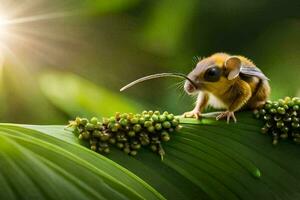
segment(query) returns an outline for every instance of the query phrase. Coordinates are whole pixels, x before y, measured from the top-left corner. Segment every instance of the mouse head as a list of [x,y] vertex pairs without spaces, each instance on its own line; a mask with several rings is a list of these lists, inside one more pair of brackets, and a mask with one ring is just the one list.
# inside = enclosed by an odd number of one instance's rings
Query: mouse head
[[216,91],[224,90],[224,86],[229,86],[234,83],[240,72],[242,62],[240,58],[236,56],[231,56],[227,54],[223,53],[217,53],[207,58],[200,60],[197,64],[193,71],[190,72],[188,76],[197,86],[196,88],[188,81],[185,82],[184,88],[187,93],[191,94],[195,93],[199,91],[207,91],[213,93]]

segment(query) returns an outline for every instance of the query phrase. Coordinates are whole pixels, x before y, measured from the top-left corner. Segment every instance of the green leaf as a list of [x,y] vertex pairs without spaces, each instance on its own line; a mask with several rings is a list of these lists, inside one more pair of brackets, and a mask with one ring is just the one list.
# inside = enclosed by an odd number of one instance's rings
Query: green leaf
[[96,85],[74,74],[53,72],[54,73],[47,73],[40,78],[40,86],[42,91],[47,98],[55,105],[71,116],[83,115],[87,117],[98,116],[108,116],[113,115],[116,111],[123,112],[137,112],[141,111],[141,106],[137,103],[130,100],[118,94],[112,92],[106,89]]
[[[76,140],[72,134],[63,130],[60,125],[60,131],[56,132],[57,129],[48,127],[36,127],[44,130],[48,135],[36,130],[31,129],[15,125],[3,124],[0,127],[0,185],[1,191],[0,195],[1,199],[163,199],[163,197],[149,185],[127,170],[114,162],[77,144]],[[53,135],[66,136],[73,139],[70,140],[53,137]]]
[[[260,134],[260,129],[262,122],[253,118],[251,113],[246,112],[237,114],[238,123],[227,124],[222,121],[216,121],[213,119],[207,119],[200,121],[192,119],[184,119],[180,121],[185,127],[179,132],[171,135],[171,141],[163,145],[166,152],[163,162],[160,157],[147,150],[142,150],[135,159],[116,149],[107,157],[118,163],[141,178],[168,199],[272,199],[298,199],[300,195],[300,161],[299,157],[300,149],[298,145],[288,141],[282,141],[276,146],[272,146],[270,137]],[[78,144],[77,138],[70,132],[64,132],[62,126],[24,126],[28,128],[40,131],[71,143]]]

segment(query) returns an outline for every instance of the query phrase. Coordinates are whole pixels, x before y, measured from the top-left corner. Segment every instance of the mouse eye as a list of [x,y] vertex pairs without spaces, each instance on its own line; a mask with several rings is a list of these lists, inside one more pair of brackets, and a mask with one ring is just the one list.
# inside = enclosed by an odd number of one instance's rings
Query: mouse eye
[[218,81],[219,80],[222,73],[220,68],[218,67],[212,67],[208,69],[207,69],[204,75],[204,77],[205,81],[214,82]]

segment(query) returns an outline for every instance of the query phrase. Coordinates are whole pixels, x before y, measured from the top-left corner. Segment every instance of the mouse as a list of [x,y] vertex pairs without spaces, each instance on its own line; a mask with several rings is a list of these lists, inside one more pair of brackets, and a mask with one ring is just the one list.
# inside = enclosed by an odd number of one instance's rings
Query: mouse
[[218,120],[224,118],[226,118],[228,124],[231,118],[232,118],[235,123],[237,120],[234,113],[242,109],[257,109],[264,105],[268,99],[271,91],[268,77],[249,59],[240,55],[232,55],[225,53],[216,53],[208,57],[198,60],[195,68],[187,75],[180,73],[161,73],[145,76],[130,83],[121,88],[120,91],[123,91],[137,84],[148,80],[165,77],[173,77],[185,79],[184,88],[185,92],[190,95],[197,96],[197,99],[193,110],[183,114],[183,117],[199,119],[205,108],[209,105],[217,109],[225,109],[225,111],[220,113],[216,118]]
[[242,109],[256,109],[264,105],[268,99],[271,91],[268,77],[249,59],[240,55],[232,55],[225,53],[216,53],[208,57],[201,59],[197,62],[196,67],[187,75],[187,79],[184,84],[184,89],[187,94],[192,95],[196,95],[197,99],[193,110],[183,114],[183,117],[199,119],[204,109],[209,105],[218,109],[225,109],[220,114],[216,116],[216,120],[225,118],[228,124],[232,118],[233,122],[237,122],[235,115],[236,112]]

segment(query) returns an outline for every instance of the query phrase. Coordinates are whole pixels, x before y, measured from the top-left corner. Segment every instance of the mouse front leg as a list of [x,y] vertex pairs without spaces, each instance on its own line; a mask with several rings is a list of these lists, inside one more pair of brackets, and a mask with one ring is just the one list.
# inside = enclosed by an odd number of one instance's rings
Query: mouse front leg
[[202,110],[205,108],[208,102],[209,97],[207,93],[199,92],[199,94],[198,94],[196,103],[195,107],[192,111],[186,112],[183,114],[183,117],[188,118],[193,118],[193,117],[197,119],[199,119],[201,115]]

